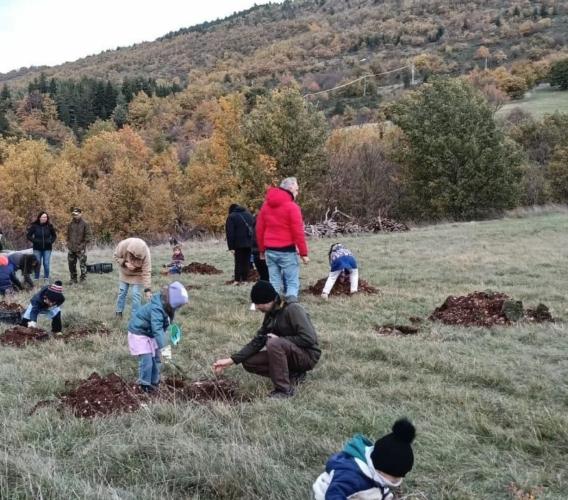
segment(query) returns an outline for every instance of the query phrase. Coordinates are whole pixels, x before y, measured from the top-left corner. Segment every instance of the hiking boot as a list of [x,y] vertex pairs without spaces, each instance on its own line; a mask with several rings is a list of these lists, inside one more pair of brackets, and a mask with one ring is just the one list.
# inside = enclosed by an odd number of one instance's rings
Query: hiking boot
[[291,388],[286,392],[278,389],[275,389],[268,394],[268,398],[273,399],[287,399],[292,397],[295,395],[295,391],[293,387],[289,387]]
[[307,372],[290,372],[290,384],[293,386],[297,386],[303,384],[306,380],[307,376]]
[[82,284],[83,283],[86,281],[86,276],[81,275],[79,280]]

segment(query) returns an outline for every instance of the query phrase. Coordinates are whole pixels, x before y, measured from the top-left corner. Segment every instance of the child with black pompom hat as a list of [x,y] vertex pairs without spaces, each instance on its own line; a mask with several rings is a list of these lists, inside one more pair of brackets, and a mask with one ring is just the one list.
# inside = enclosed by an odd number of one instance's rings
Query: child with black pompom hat
[[319,476],[313,486],[315,500],[341,500],[353,498],[387,500],[391,500],[395,497],[390,488],[400,486],[404,477],[413,468],[414,458],[411,445],[415,435],[415,428],[408,419],[403,418],[396,421],[392,428],[392,432],[377,440],[374,445],[370,440],[359,434],[354,436],[346,445],[343,451],[330,457],[326,465],[326,471]]

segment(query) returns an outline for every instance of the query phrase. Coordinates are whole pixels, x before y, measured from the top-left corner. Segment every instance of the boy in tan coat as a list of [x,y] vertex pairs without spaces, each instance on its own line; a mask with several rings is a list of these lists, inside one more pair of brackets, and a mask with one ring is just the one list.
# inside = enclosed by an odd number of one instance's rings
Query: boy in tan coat
[[143,240],[138,238],[127,238],[119,243],[114,252],[114,258],[118,265],[119,273],[119,291],[116,306],[116,316],[121,317],[125,308],[129,288],[132,287],[132,314],[136,311],[141,303],[141,297],[143,289],[151,287],[151,257],[149,248]]

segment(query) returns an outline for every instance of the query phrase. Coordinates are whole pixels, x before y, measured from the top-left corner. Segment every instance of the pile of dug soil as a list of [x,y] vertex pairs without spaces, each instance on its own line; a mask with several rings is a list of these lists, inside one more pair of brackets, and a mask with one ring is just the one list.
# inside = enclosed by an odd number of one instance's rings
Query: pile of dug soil
[[[349,279],[347,278],[340,277],[336,282],[330,293],[331,296],[350,295],[350,286]],[[369,294],[378,294],[378,289],[371,285],[367,281],[359,279],[358,293]],[[326,277],[317,281],[315,284],[308,287],[307,291],[312,294],[317,296],[321,295],[327,279]]]
[[114,372],[103,378],[96,373],[92,373],[87,379],[83,381],[74,389],[59,398],[62,406],[70,408],[75,416],[85,418],[109,415],[113,413],[124,413],[133,412],[139,410],[142,400],[148,397],[140,389],[137,384],[129,384]]
[[[69,408],[75,416],[82,418],[90,418],[137,411],[143,404],[155,399],[172,400],[191,400],[202,404],[211,401],[220,401],[228,403],[244,402],[250,400],[239,393],[237,382],[225,379],[208,379],[191,382],[180,378],[171,377],[164,380],[158,391],[149,394],[142,391],[137,383],[129,383],[114,372],[102,378],[98,373],[93,373],[85,380],[79,381],[75,388],[59,397],[58,401],[39,401],[29,413],[33,413],[40,408],[56,403],[60,409]],[[72,385],[69,381],[65,385]]]
[[20,326],[16,326],[6,330],[3,335],[0,336],[0,344],[15,347],[24,347],[28,344],[49,339],[49,334],[45,330],[37,328],[31,328]]
[[510,297],[505,294],[496,292],[475,292],[465,296],[449,296],[442,305],[434,310],[428,319],[451,325],[490,327],[496,325],[505,325],[511,322],[505,313],[504,306],[506,303],[510,303]]
[[383,336],[389,336],[412,335],[419,333],[419,328],[412,326],[406,325],[387,324],[383,325],[376,325],[375,329],[378,335]]
[[110,335],[110,330],[103,326],[90,327],[80,326],[65,330],[62,334],[56,336],[52,336],[46,331],[42,329],[16,326],[6,330],[4,334],[0,336],[0,344],[21,348],[31,343],[48,340],[50,337],[56,340],[61,340],[65,342],[76,339],[92,335]]
[[205,274],[206,275],[222,274],[222,271],[218,269],[211,265],[204,263],[192,262],[187,265],[182,267],[182,272],[187,273]]
[[549,308],[545,305],[541,303],[534,309],[528,308],[525,312],[525,320],[532,322],[540,323],[545,322],[553,322],[555,321],[550,312]]
[[429,319],[451,325],[490,327],[496,325],[508,325],[515,321],[525,320],[531,322],[539,322],[554,321],[548,307],[541,303],[534,309],[523,310],[523,305],[521,301],[512,300],[508,295],[502,293],[488,291],[486,292],[475,292],[465,296],[449,296],[442,305],[434,310]]
[[4,301],[0,301],[0,311],[11,312],[15,312],[22,313],[24,310],[23,306],[17,303],[9,303]]

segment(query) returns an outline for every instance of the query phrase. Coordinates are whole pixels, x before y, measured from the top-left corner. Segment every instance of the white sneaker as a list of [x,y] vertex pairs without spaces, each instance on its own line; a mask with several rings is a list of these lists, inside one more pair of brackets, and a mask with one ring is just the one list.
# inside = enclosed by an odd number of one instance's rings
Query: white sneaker
[[322,299],[327,300],[329,295],[330,294],[324,293],[322,293],[321,296]]
[[256,307],[254,303],[251,303],[251,304],[249,308],[250,311],[256,311]]

